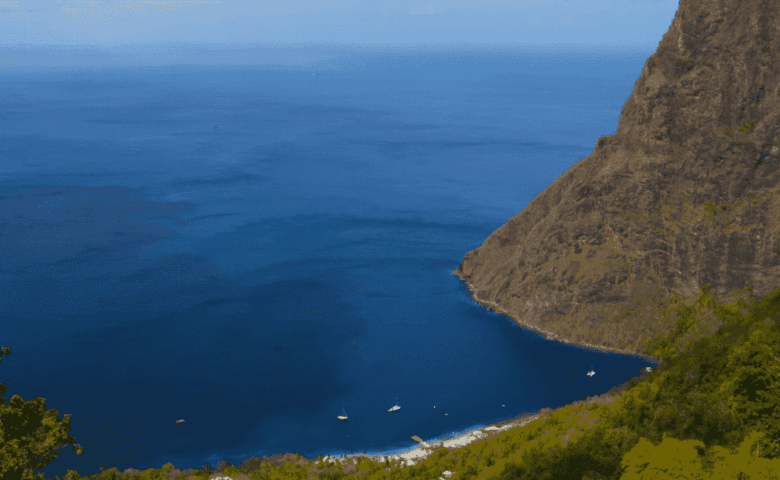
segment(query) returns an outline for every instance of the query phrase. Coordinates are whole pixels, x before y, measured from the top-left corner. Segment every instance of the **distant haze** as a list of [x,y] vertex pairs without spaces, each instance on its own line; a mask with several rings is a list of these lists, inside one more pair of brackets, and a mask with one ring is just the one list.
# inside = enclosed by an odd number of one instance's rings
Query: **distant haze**
[[219,43],[317,43],[324,42],[359,43],[513,42],[535,44],[556,43],[597,44],[602,43],[625,43],[654,48],[670,24],[678,5],[676,0],[503,0],[285,0],[0,0],[0,44],[11,45],[29,44],[68,45],[78,44]]

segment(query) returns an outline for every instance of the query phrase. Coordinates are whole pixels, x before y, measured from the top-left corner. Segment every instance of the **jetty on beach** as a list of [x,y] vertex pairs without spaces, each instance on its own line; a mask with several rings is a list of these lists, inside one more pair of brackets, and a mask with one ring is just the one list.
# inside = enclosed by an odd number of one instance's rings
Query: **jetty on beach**
[[423,446],[426,447],[430,447],[430,446],[427,442],[423,441],[420,437],[415,435],[416,436],[412,436],[411,439],[419,443]]

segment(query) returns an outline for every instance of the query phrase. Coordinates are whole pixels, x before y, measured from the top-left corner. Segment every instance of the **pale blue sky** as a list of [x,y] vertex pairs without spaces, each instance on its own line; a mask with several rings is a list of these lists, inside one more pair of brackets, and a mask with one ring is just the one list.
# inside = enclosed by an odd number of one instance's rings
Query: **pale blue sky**
[[678,0],[0,0],[0,44],[138,44],[178,42],[216,43],[300,43],[323,42],[358,43],[513,42],[531,44],[565,43],[586,44],[620,43],[648,46],[654,49],[669,26],[678,6]]

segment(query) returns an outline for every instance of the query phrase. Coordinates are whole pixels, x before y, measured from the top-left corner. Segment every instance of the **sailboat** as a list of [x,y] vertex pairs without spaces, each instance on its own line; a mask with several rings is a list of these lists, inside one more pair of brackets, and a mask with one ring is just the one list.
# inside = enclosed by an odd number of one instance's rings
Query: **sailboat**
[[594,375],[595,375],[595,371],[594,371],[591,369],[592,370],[587,373],[587,374],[590,378],[591,377]]
[[348,418],[344,410],[342,411],[342,415],[339,415],[338,418],[340,420],[347,420]]
[[388,410],[390,412],[400,410],[401,407],[397,404],[397,396],[396,399],[396,405],[392,407]]

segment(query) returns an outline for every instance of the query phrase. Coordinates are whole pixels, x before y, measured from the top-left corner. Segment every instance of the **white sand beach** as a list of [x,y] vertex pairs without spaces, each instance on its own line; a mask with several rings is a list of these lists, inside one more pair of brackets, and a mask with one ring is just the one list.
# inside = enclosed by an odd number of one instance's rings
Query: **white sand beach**
[[[381,463],[385,461],[385,457],[391,461],[398,461],[402,467],[415,465],[419,461],[432,454],[434,450],[441,447],[452,448],[459,448],[480,439],[485,438],[493,434],[513,428],[524,426],[540,417],[541,413],[520,421],[507,423],[502,426],[491,425],[489,426],[467,431],[455,437],[450,437],[440,440],[428,442],[422,440],[421,445],[410,450],[398,453],[385,455],[381,454],[372,455],[368,454],[362,454],[344,455],[336,457],[326,456],[323,458],[323,462],[335,463],[337,461],[341,462],[342,464],[352,460],[353,458],[364,457]],[[319,464],[318,460],[315,464]]]

